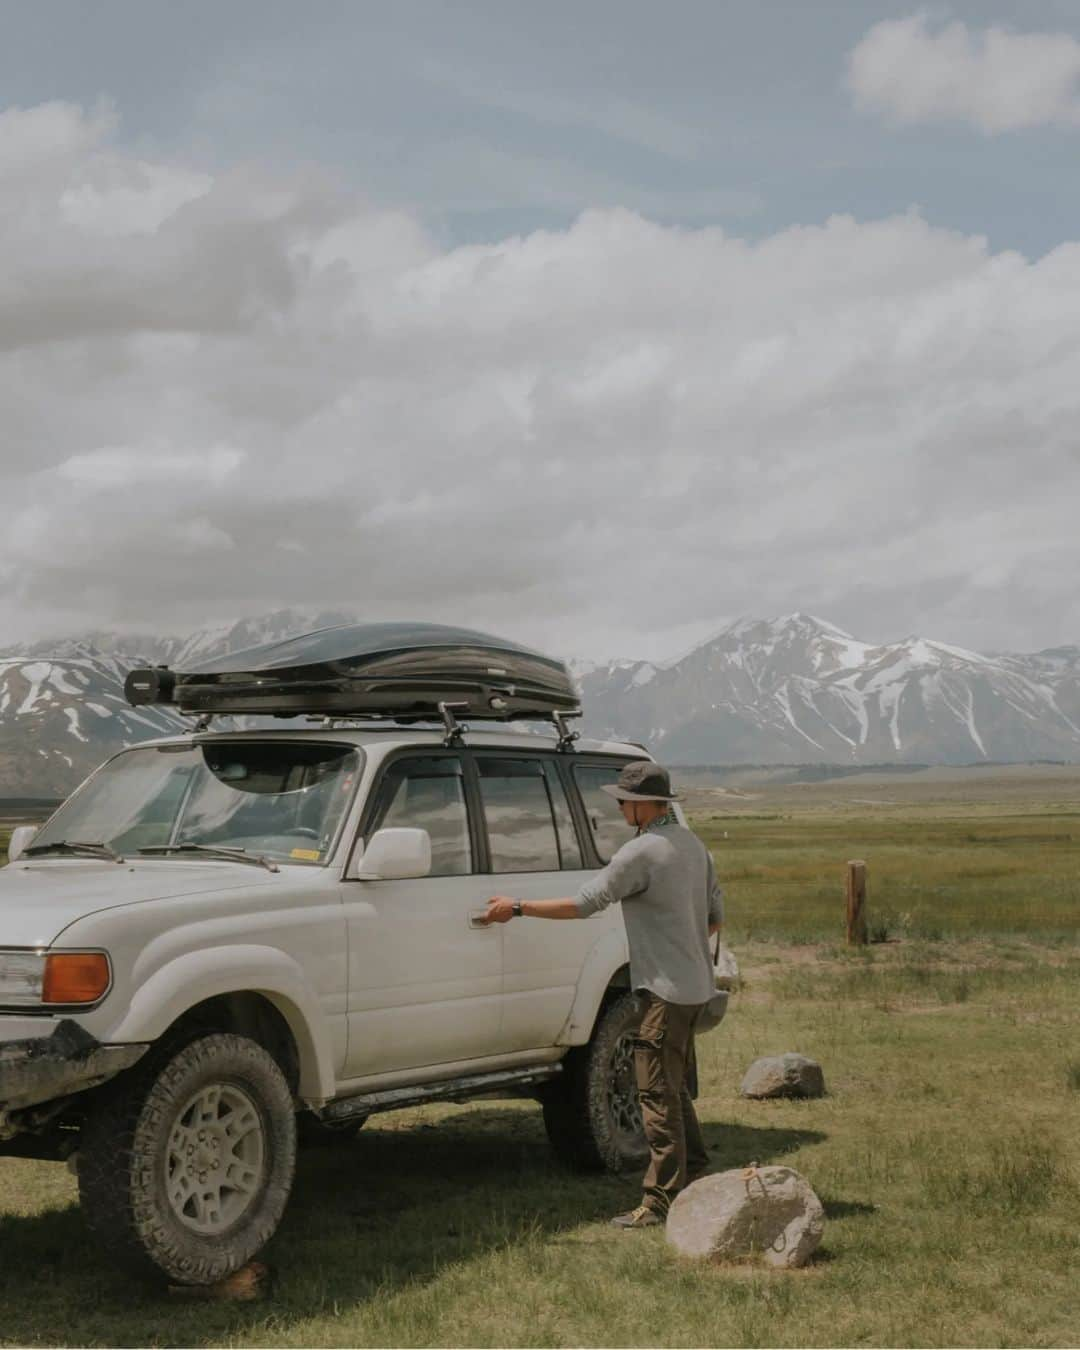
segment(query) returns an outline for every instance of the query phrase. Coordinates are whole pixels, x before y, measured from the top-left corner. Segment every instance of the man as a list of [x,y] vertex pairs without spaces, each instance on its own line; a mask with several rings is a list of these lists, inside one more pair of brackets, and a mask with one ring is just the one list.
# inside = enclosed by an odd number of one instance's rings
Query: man
[[640,1206],[611,1220],[617,1228],[638,1229],[661,1223],[678,1191],[706,1170],[708,1160],[686,1080],[694,1065],[693,1028],[701,1009],[716,992],[709,940],[722,923],[722,898],[709,852],[691,831],[680,825],[669,805],[675,800],[667,771],[651,761],[635,761],[623,767],[616,784],[603,787],[619,801],[624,819],[639,831],[574,898],[527,900],[495,895],[489,899],[485,922],[506,922],[515,917],[561,920],[585,918],[621,901],[629,948],[631,981],[644,1009],[635,1049],[635,1073],[650,1157]]

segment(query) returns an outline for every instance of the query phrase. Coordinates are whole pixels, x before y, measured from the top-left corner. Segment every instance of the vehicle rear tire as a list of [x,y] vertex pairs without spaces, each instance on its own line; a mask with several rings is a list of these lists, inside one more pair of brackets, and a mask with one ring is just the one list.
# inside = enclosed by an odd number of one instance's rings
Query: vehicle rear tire
[[199,1037],[166,1057],[157,1058],[103,1098],[82,1129],[78,1169],[80,1197],[87,1223],[109,1253],[143,1275],[164,1275],[173,1283],[212,1284],[242,1268],[270,1240],[282,1217],[292,1185],[296,1154],[296,1125],[292,1095],[281,1068],[261,1045],[241,1035],[217,1033]]
[[600,1013],[592,1038],[585,1046],[572,1048],[564,1061],[564,1072],[543,1103],[544,1122],[550,1142],[558,1158],[578,1170],[623,1172],[642,1169],[648,1161],[649,1151],[643,1128],[633,1065],[633,1043],[639,1028],[642,1010],[636,997],[628,992],[609,1001]]

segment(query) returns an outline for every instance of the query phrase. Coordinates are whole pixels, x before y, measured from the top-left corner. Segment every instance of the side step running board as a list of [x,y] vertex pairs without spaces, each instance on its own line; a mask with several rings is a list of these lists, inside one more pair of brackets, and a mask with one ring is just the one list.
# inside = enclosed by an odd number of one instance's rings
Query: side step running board
[[439,1101],[463,1102],[486,1096],[531,1096],[533,1088],[562,1074],[562,1063],[548,1065],[506,1070],[367,1093],[332,1102],[320,1113],[323,1120],[335,1121]]

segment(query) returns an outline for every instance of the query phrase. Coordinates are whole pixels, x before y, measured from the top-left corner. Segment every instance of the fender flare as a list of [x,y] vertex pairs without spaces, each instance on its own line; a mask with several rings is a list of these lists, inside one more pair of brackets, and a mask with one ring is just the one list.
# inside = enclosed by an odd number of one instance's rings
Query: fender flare
[[628,951],[625,933],[621,924],[616,928],[610,929],[599,938],[588,952],[579,977],[571,1009],[556,1042],[560,1045],[573,1046],[587,1043],[592,1033],[603,998],[617,972],[628,965]]
[[307,984],[299,965],[279,949],[263,945],[237,944],[199,950],[180,955],[160,967],[138,987],[119,1024],[112,1029],[107,1039],[111,1042],[154,1042],[186,1012],[208,999],[226,994],[251,993],[262,995],[281,1013],[295,1040],[299,1062],[299,1094],[305,1101],[322,1103],[335,1095],[335,1076],[330,1044],[318,1000]]

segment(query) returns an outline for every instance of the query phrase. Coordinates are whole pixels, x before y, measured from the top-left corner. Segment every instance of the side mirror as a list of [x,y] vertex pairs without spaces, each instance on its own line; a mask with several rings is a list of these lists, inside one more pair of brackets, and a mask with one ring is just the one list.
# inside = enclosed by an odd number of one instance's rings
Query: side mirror
[[369,839],[363,855],[355,861],[350,871],[352,878],[361,880],[400,879],[427,877],[431,869],[431,847],[430,836],[426,830],[414,828],[387,828],[378,831]]
[[8,844],[8,862],[13,863],[20,857],[31,842],[38,831],[39,826],[31,825],[17,826],[12,832]]

